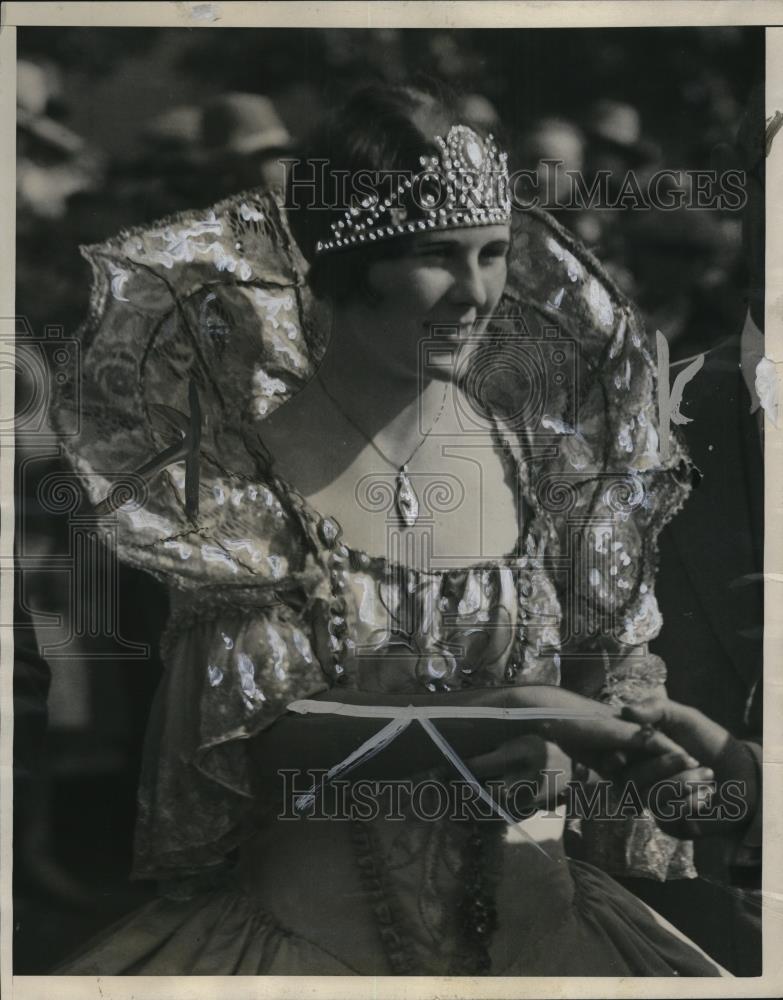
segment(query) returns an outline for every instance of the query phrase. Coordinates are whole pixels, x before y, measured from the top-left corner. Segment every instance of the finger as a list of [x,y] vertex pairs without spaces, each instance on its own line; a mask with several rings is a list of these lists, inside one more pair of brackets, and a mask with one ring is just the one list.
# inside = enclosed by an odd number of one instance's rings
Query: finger
[[667,699],[651,698],[641,702],[623,706],[621,713],[621,718],[632,722],[636,722],[643,725],[648,724],[657,725],[666,720]]
[[677,742],[663,732],[656,730],[650,731],[643,728],[637,730],[633,738],[633,745],[646,755],[657,756],[669,753],[681,752],[685,757],[689,756]]
[[676,822],[682,822],[686,817],[695,815],[697,800],[691,801],[693,796],[698,794],[698,788],[713,783],[714,773],[710,768],[698,767],[681,772],[666,779],[656,788],[647,788],[646,796],[654,814],[659,819],[666,818],[672,823],[671,808],[674,803],[679,803]]
[[477,778],[482,779],[504,776],[516,772],[523,774],[537,771],[546,764],[546,744],[537,736],[526,735],[519,738],[505,742],[491,751],[466,759],[465,764]]
[[620,750],[615,750],[595,760],[595,764],[598,771],[603,774],[613,774],[624,769],[628,766],[628,756],[627,752]]
[[647,723],[640,725],[617,719],[594,728],[595,744],[603,743],[604,747],[629,752],[639,751],[647,755],[659,755],[663,753],[676,751],[681,749],[680,745],[664,732],[654,729]]
[[643,731],[638,724],[626,722],[615,717],[604,717],[590,720],[589,724],[581,720],[561,720],[551,725],[552,734],[551,738],[561,745],[571,756],[577,759],[584,758],[586,754],[606,754],[612,751],[622,751],[639,757],[656,756],[662,753],[680,749],[679,745],[666,735],[657,731],[650,733]]
[[699,762],[684,751],[679,749],[675,751],[669,751],[662,754],[631,765],[624,769],[622,773],[623,778],[641,788],[646,788],[658,781],[668,778],[681,777],[682,772],[686,772],[699,767]]
[[691,756],[670,737],[661,732],[636,728],[628,737],[626,748],[615,750],[604,757],[607,767],[617,769],[624,767],[631,762],[659,756],[669,753],[680,753],[685,757]]
[[477,755],[466,762],[471,767],[475,766],[475,776],[495,776],[514,771],[527,771],[544,766],[546,758],[545,744],[539,737],[527,735],[501,744],[487,753]]

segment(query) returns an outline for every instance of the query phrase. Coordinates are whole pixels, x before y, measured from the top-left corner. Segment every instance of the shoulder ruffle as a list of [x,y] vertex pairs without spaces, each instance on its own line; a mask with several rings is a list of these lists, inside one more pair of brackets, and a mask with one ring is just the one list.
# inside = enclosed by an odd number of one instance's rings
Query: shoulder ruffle
[[[295,549],[302,544],[265,477],[266,454],[257,432],[259,420],[302,386],[322,352],[315,307],[304,282],[305,265],[289,233],[274,193],[246,192],[202,212],[177,216],[81,250],[93,269],[93,285],[89,315],[80,331],[82,363],[75,379],[60,387],[54,416],[66,448],[91,502],[96,505],[114,490],[123,503],[104,519],[107,541],[116,544],[120,557],[176,586],[199,587],[205,582],[235,584],[280,578],[298,569]],[[198,458],[198,512],[188,506],[185,455],[189,439]],[[176,460],[170,453],[183,446]]]
[[[688,498],[692,468],[676,434],[671,433],[669,456],[661,458],[657,401],[657,365],[647,335],[635,309],[590,254],[546,214],[533,210],[515,217],[512,258],[496,336],[485,348],[482,385],[514,450],[520,471],[521,492],[528,506],[528,532],[536,545],[543,538],[550,572],[557,583],[565,613],[564,656],[624,658],[654,637],[662,625],[654,595],[658,533]],[[498,377],[486,376],[496,358]]]

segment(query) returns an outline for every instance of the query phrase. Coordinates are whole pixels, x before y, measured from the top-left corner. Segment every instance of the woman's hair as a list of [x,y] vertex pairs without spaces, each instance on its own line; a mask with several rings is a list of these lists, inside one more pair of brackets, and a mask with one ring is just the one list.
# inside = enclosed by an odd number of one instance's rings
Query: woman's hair
[[297,165],[288,172],[286,202],[289,224],[300,248],[312,265],[307,279],[316,297],[342,301],[358,294],[374,298],[366,278],[370,265],[380,259],[403,255],[415,237],[401,236],[380,243],[315,256],[315,244],[333,239],[331,224],[342,217],[350,206],[351,182],[361,172],[379,173],[384,181],[372,190],[382,199],[393,194],[395,170],[415,175],[421,171],[420,156],[439,154],[434,137],[447,135],[452,125],[460,124],[457,97],[441,87],[428,86],[427,90],[406,86],[386,86],[374,83],[357,91],[310,135]]

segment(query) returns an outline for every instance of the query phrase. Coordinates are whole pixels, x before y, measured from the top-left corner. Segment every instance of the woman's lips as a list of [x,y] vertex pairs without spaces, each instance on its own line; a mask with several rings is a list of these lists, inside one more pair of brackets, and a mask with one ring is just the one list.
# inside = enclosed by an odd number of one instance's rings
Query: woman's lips
[[467,323],[429,323],[425,325],[429,332],[437,337],[442,337],[446,339],[463,339],[469,336],[473,331],[475,327],[475,321]]

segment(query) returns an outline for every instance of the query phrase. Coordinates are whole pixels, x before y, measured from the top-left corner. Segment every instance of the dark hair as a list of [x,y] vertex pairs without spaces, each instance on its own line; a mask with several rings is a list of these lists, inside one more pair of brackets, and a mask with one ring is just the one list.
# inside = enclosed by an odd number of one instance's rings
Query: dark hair
[[[339,176],[355,177],[360,171],[380,172],[407,171],[414,175],[421,171],[420,156],[439,153],[433,136],[447,134],[450,128],[460,121],[456,96],[442,87],[430,84],[426,88],[372,84],[357,91],[309,137],[295,167],[288,169],[286,204],[290,226],[300,248],[311,264],[308,281],[316,297],[341,301],[358,294],[374,297],[367,281],[367,270],[376,260],[404,255],[414,237],[403,236],[354,249],[336,251],[316,256],[316,243],[332,239],[331,223],[343,216],[347,205],[329,209],[308,206],[339,203]],[[382,185],[376,192],[382,199],[390,194]],[[322,170],[312,166],[314,160],[327,161]],[[303,178],[308,179],[307,187],[300,185]],[[387,183],[393,176],[386,173]]]

